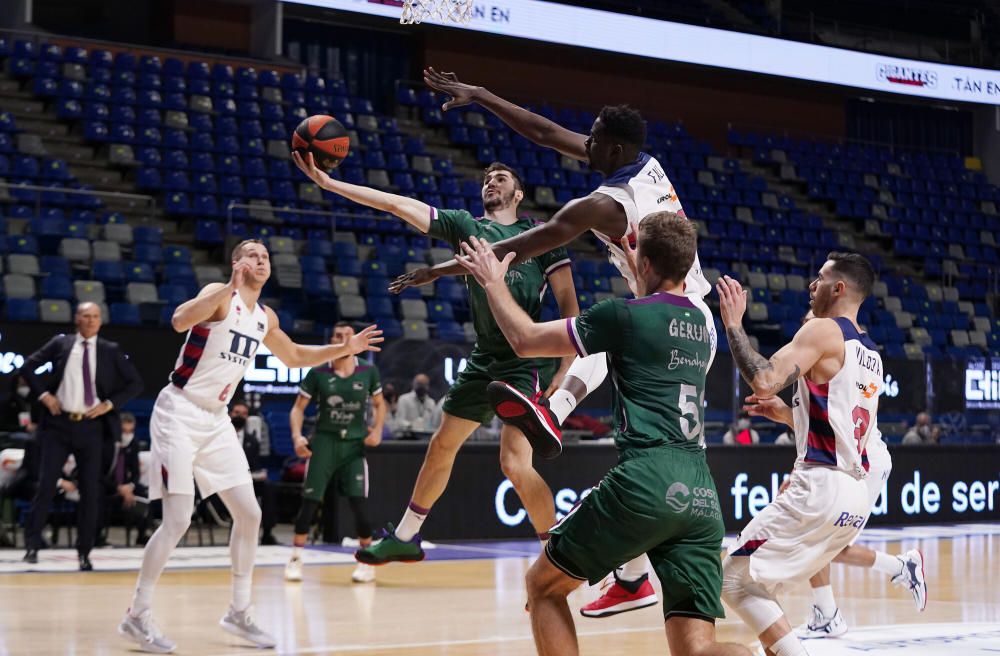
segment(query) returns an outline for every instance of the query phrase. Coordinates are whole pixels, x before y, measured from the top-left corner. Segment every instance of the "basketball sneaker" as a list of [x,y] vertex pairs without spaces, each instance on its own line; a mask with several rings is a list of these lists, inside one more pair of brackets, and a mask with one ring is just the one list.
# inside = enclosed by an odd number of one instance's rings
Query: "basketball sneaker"
[[421,538],[418,532],[410,541],[403,541],[396,537],[393,524],[389,523],[381,532],[380,539],[367,547],[355,551],[355,558],[358,562],[368,565],[382,565],[392,562],[416,562],[421,561],[426,557],[421,545]]
[[556,458],[562,451],[562,435],[560,423],[550,408],[548,401],[541,392],[529,398],[504,381],[495,381],[488,384],[487,391],[492,405],[496,414],[504,424],[515,426],[525,435],[535,452],[540,456],[547,459]]
[[356,583],[367,583],[375,581],[375,570],[373,566],[362,563],[358,563],[352,574],[352,581]]
[[276,646],[276,639],[257,626],[252,616],[252,606],[242,611],[236,611],[230,606],[225,616],[220,620],[219,624],[223,629],[231,634],[253,643],[262,648],[272,648]]
[[602,618],[654,605],[659,601],[646,573],[642,579],[635,592],[631,592],[615,577],[612,584],[605,583],[605,589],[602,595],[594,601],[580,608],[580,612],[584,617],[595,618]]
[[286,565],[285,570],[285,581],[298,582],[302,581],[303,575],[303,564],[301,558],[293,556]]
[[801,639],[831,638],[843,635],[848,631],[848,626],[838,608],[831,617],[826,617],[818,606],[813,605],[813,618],[804,625],[795,629],[796,635]]
[[153,653],[171,653],[176,649],[176,644],[164,637],[153,621],[150,609],[146,609],[136,618],[129,611],[119,625],[117,630],[119,634],[136,642],[142,651]]
[[920,550],[913,549],[898,557],[902,564],[902,571],[892,578],[890,582],[899,587],[908,588],[913,597],[917,610],[921,612],[925,610],[927,602],[927,587],[924,568],[924,559]]

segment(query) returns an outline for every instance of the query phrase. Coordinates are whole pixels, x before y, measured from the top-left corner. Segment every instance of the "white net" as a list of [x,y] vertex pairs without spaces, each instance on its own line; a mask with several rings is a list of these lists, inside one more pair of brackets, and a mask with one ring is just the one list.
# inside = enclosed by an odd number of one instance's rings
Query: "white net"
[[426,20],[467,24],[470,20],[472,12],[473,0],[404,0],[403,10],[400,19],[400,24],[418,24]]

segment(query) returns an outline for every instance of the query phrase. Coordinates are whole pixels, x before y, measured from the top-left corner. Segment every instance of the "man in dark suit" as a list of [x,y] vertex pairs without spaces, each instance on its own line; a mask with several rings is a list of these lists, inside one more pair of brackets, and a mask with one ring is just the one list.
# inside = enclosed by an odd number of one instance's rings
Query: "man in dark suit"
[[100,507],[98,544],[106,540],[106,532],[114,516],[121,516],[127,525],[137,529],[137,544],[144,545],[148,538],[146,534],[148,522],[148,490],[140,481],[139,452],[149,448],[135,437],[136,421],[135,416],[129,412],[122,412],[120,416],[121,420],[121,435],[119,440],[115,442],[105,441],[105,454],[101,483],[105,501]]
[[242,442],[244,451],[247,457],[252,477],[255,494],[259,497],[262,514],[262,530],[261,545],[275,545],[280,544],[272,533],[277,521],[275,490],[270,484],[267,470],[263,463],[261,456],[261,436],[257,433],[246,428],[249,416],[249,407],[244,401],[235,401],[230,408],[230,416],[238,437]]
[[[77,547],[81,571],[92,570],[89,553],[94,543],[101,492],[100,481],[103,440],[118,441],[121,429],[118,410],[142,391],[142,379],[116,343],[97,337],[102,321],[100,306],[87,302],[79,305],[75,314],[76,334],[56,336],[25,360],[21,374],[45,408],[38,427],[40,454],[39,484],[26,527],[26,562],[37,563],[38,551],[42,544],[42,532],[63,466],[69,454],[75,455],[79,474],[78,484],[81,497],[78,507]],[[42,378],[34,372],[48,361],[52,363],[54,375]]]

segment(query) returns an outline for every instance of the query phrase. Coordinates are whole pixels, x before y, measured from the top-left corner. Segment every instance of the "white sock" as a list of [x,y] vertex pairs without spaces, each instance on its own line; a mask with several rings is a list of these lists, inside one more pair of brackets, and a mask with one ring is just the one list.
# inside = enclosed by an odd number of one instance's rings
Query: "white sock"
[[566,390],[559,388],[549,398],[549,407],[558,420],[561,425],[573,411],[577,405],[577,400],[573,394]]
[[643,554],[624,564],[616,573],[618,578],[625,581],[633,582],[638,580],[647,573],[646,558]]
[[219,491],[218,494],[229,511],[233,521],[230,537],[230,549],[232,580],[232,608],[238,612],[245,611],[251,604],[252,577],[257,547],[257,542],[261,517],[261,510],[255,496],[252,484],[247,483],[225,490]]
[[232,575],[232,599],[231,604],[233,609],[238,612],[244,611],[250,606],[251,602],[252,574],[236,574],[235,571]]
[[292,550],[292,560],[300,560],[301,558],[302,547],[293,545]]
[[902,572],[904,565],[900,558],[880,551],[875,551],[875,561],[872,568],[885,574],[891,577],[896,576]]
[[809,656],[801,642],[792,631],[770,646],[769,649],[775,656]]
[[163,522],[150,538],[145,548],[134,595],[130,608],[131,616],[137,617],[151,606],[154,588],[172,552],[187,530],[193,512],[194,502],[193,495],[166,494],[163,498],[162,505]]
[[395,530],[395,534],[398,539],[405,542],[411,540],[420,530],[430,510],[415,505],[411,502]]
[[825,618],[832,618],[836,611],[837,607],[832,589],[832,585],[826,585],[813,588],[813,593],[814,603],[819,609]]

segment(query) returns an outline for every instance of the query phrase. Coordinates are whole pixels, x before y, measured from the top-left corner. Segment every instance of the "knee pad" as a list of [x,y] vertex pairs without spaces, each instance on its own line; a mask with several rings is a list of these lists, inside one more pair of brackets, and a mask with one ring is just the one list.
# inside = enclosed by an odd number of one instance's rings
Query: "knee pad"
[[602,353],[575,358],[567,372],[566,377],[572,376],[583,382],[587,390],[588,395],[594,392],[603,382],[608,372],[607,357]]
[[299,514],[296,519],[294,531],[298,535],[304,535],[308,533],[316,512],[319,506],[319,502],[311,499],[303,499]]
[[783,611],[772,593],[766,588],[753,580],[749,573],[749,557],[732,558],[727,556],[723,566],[722,597],[726,604],[730,606],[753,631],[757,636],[784,615]]

